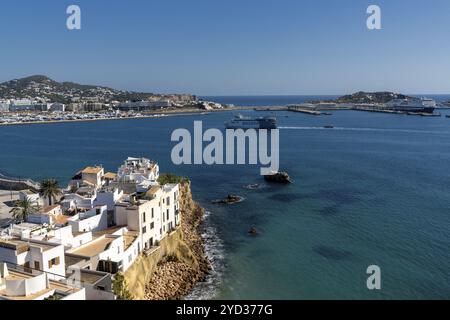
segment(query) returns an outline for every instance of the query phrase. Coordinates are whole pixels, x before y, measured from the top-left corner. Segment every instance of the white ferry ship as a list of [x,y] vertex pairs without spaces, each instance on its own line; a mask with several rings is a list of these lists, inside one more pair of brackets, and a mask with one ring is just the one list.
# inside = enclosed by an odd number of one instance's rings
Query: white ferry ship
[[385,104],[386,107],[397,111],[415,112],[433,113],[436,107],[437,107],[437,103],[433,99],[425,98],[415,100],[401,99],[395,99]]

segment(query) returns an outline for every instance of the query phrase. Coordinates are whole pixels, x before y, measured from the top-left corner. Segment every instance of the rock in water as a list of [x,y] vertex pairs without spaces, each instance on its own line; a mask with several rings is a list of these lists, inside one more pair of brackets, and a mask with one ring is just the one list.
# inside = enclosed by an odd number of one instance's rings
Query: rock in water
[[288,183],[292,183],[292,181],[290,177],[287,172],[274,172],[273,174],[267,175],[264,176],[265,180],[269,182],[280,183],[286,184]]
[[215,200],[212,201],[213,204],[232,204],[240,202],[244,199],[243,198],[239,196],[235,195],[228,195],[225,199]]
[[248,231],[249,236],[250,235],[257,235],[258,233],[257,229],[253,227]]

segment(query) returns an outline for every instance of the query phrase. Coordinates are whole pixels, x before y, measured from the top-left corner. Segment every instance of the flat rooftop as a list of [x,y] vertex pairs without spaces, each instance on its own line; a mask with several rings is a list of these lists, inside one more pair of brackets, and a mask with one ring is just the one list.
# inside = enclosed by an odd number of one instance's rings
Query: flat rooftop
[[108,276],[108,274],[90,270],[82,269],[80,271],[80,281],[84,283],[95,284],[99,281]]
[[20,253],[24,252],[29,250],[30,247],[38,247],[45,251],[55,248],[56,247],[49,244],[47,244],[38,242],[21,240],[20,238],[14,238],[10,239],[0,239],[0,247],[7,248],[7,249],[16,250]]
[[[24,296],[6,296],[6,289],[0,290],[0,296],[3,296],[11,300],[33,300],[41,296],[56,290],[65,294],[71,294],[76,292],[80,290],[80,289],[66,285],[66,284],[50,280],[48,288],[45,289],[32,295]],[[9,276],[6,277],[5,280],[24,280],[29,279],[34,277],[34,276],[24,273],[13,270],[9,270]]]
[[100,173],[103,169],[104,168],[98,167],[87,167],[81,171],[83,172],[81,173],[86,174],[96,174]]
[[123,236],[124,240],[124,251],[126,251],[134,242],[137,238],[138,236],[138,232],[131,231],[127,231]]
[[112,242],[117,238],[106,237],[102,237],[104,238],[99,238],[68,253],[89,257],[94,257],[107,250]]
[[66,267],[69,267],[76,264],[80,262],[85,262],[86,260],[86,259],[68,254],[65,254],[65,263]]
[[120,230],[121,229],[126,227],[126,225],[122,225],[124,226],[117,226],[111,227],[107,229],[99,231],[94,232],[93,235],[97,237],[99,237],[103,235],[111,235]]

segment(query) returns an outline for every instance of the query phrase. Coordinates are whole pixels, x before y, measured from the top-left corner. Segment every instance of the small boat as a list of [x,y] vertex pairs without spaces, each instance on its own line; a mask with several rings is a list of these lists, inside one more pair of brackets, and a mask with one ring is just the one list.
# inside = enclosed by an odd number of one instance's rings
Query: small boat
[[325,125],[324,128],[329,129],[333,129],[334,127],[334,125]]

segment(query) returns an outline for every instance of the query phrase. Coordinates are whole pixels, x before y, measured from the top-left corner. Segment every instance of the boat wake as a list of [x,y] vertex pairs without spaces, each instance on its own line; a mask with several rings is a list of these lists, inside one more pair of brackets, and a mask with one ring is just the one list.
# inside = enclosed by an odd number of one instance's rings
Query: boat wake
[[205,281],[197,283],[189,295],[184,298],[187,300],[210,300],[215,297],[222,281],[222,277],[225,271],[225,259],[223,242],[217,235],[217,231],[215,227],[211,225],[209,219],[211,212],[206,211],[204,220],[200,228],[201,236],[204,242],[206,255],[211,265],[211,269],[206,277]]
[[450,132],[436,131],[423,130],[403,129],[393,129],[371,128],[362,128],[340,127],[327,128],[323,127],[313,127],[289,126],[287,127],[278,127],[278,129],[285,130],[316,130],[339,131],[353,131],[376,132],[388,132],[407,133],[430,134],[450,134]]

